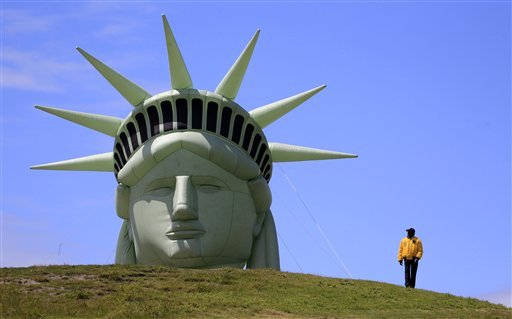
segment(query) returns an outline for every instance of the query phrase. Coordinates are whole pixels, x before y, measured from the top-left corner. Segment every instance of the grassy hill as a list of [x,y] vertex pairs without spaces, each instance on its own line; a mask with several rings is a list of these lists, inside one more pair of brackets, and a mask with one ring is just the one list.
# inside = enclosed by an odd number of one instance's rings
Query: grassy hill
[[156,266],[56,266],[0,269],[1,318],[250,318],[469,318],[512,318],[512,309],[471,298],[463,298],[418,289],[413,290],[389,284],[359,280],[348,280],[266,270],[247,270],[229,269],[207,270],[187,270]]

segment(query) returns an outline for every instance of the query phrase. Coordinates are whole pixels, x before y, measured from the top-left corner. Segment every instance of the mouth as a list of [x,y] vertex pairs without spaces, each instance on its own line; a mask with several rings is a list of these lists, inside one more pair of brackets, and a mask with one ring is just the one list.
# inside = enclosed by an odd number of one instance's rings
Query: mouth
[[189,239],[198,238],[204,235],[206,231],[202,225],[199,221],[195,220],[196,221],[180,221],[172,222],[171,226],[167,232],[166,231],[166,236],[172,240],[185,239]]

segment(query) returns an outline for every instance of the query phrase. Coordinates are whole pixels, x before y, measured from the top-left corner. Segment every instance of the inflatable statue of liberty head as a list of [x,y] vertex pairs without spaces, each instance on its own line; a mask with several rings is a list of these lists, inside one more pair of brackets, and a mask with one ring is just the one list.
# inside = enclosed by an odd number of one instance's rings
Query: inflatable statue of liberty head
[[263,129],[326,87],[321,86],[285,99],[274,102],[248,112],[234,102],[259,35],[259,29],[213,92],[194,89],[192,81],[167,20],[163,17],[172,87],[170,91],[152,95],[81,49],[77,49],[134,108],[125,119],[40,106],[35,106],[42,110],[113,137],[114,141],[113,151],[69,160],[34,166],[33,169],[113,172],[118,183],[116,194],[116,213],[123,221],[117,245],[116,264],[155,264],[192,268],[236,267],[280,269],[276,229],[270,208],[271,194],[268,184],[272,176],[272,166],[274,162],[300,161],[355,157],[355,155],[270,142],[266,139]]

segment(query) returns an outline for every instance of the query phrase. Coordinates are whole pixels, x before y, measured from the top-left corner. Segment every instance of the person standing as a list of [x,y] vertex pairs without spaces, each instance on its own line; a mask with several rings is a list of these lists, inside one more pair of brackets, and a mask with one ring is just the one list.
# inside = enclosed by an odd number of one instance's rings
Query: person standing
[[418,267],[418,261],[422,258],[423,254],[423,248],[421,240],[415,236],[415,228],[410,228],[406,230],[407,232],[407,236],[401,240],[398,252],[398,263],[402,266],[405,260],[405,287],[415,288],[416,280],[416,275]]

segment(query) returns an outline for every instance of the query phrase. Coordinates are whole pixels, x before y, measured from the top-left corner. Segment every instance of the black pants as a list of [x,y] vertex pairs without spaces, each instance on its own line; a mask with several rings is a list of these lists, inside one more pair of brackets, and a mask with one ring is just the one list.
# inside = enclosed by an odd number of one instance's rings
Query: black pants
[[414,262],[413,260],[405,260],[405,285],[406,287],[415,288],[416,279],[416,275],[418,266],[418,262]]

